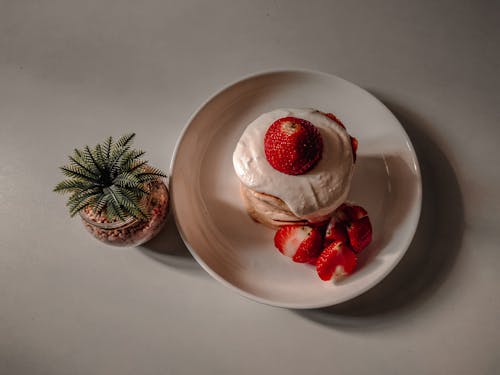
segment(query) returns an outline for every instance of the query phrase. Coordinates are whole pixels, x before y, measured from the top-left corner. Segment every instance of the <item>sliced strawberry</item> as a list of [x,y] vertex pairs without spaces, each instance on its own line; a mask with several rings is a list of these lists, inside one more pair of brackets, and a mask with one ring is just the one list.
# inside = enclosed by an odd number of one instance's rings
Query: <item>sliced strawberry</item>
[[[350,140],[353,153],[353,161],[356,162],[357,157],[358,141],[357,139],[351,136],[350,135]],[[345,125],[332,113],[328,113],[322,112],[323,114],[329,118],[334,121],[341,127],[344,129],[346,129]]]
[[340,126],[344,129],[346,129],[346,128],[342,122],[332,113],[324,113],[323,111],[323,114],[329,118],[334,121]]
[[351,145],[353,154],[353,160],[355,164],[357,158],[358,140],[354,137],[350,136]]
[[346,227],[344,221],[339,219],[335,214],[331,219],[326,228],[325,235],[325,241],[329,243],[334,241],[347,242],[347,236]]
[[322,157],[323,143],[319,130],[307,120],[293,117],[285,117],[277,120],[269,127],[265,135],[264,142],[264,149],[266,158],[273,168],[283,173],[291,175],[299,175],[305,173],[314,167]]
[[342,209],[347,217],[347,220],[357,220],[362,218],[368,216],[368,214],[366,210],[362,207],[357,205],[345,204],[344,204],[342,208]]
[[274,241],[275,247],[283,254],[293,259],[293,261],[300,263],[312,262],[318,257],[322,250],[323,240],[321,229],[317,227],[305,226],[298,226],[291,225],[280,227],[275,234]]
[[372,227],[368,216],[365,216],[359,219],[350,221],[347,225],[347,232],[349,239],[350,244],[353,250],[358,253],[368,246],[372,240]]
[[327,281],[331,279],[338,280],[353,273],[357,266],[357,257],[347,244],[340,241],[335,241],[323,250],[316,263],[316,268],[318,275],[322,280]]
[[341,222],[345,222],[349,220],[350,219],[350,215],[349,211],[351,205],[347,203],[344,203],[336,209],[331,217],[335,217],[337,221]]

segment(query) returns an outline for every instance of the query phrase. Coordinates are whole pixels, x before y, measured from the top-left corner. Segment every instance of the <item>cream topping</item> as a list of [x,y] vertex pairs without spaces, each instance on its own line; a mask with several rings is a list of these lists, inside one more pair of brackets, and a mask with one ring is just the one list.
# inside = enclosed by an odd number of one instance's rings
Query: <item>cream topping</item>
[[[354,167],[352,149],[349,134],[335,122],[317,110],[311,109],[278,109],[261,115],[248,125],[237,144],[233,156],[233,163],[236,174],[244,185],[255,191],[275,196],[284,201],[295,216],[315,222],[324,219],[346,200],[349,190]],[[267,130],[272,123],[281,118],[291,116],[307,120],[317,127],[323,139],[323,152],[321,160],[309,171],[301,175],[288,175],[280,172],[272,167],[266,159],[264,149],[264,138]]]

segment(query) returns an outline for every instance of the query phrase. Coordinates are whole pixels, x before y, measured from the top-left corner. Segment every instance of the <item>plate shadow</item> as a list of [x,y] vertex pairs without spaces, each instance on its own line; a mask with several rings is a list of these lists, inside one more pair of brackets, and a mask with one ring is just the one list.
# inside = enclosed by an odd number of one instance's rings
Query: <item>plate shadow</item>
[[[394,314],[414,309],[425,302],[440,286],[446,278],[456,259],[461,247],[464,225],[464,210],[462,196],[457,178],[447,157],[425,131],[428,126],[422,117],[401,105],[387,99],[381,99],[398,119],[408,134],[414,146],[420,165],[422,177],[422,210],[417,230],[405,256],[392,272],[376,286],[358,297],[338,305],[319,309],[303,310],[293,310],[297,314],[316,322],[336,329],[363,330],[390,323]],[[377,94],[377,98],[384,98],[384,95]]]

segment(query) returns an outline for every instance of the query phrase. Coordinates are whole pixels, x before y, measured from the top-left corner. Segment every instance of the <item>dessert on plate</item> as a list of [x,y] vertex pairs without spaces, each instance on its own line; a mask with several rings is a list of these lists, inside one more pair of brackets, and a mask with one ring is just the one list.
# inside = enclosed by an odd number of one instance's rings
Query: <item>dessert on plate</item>
[[240,192],[247,211],[254,220],[270,228],[277,229],[274,239],[274,245],[282,254],[288,256],[295,262],[314,264],[319,277],[323,280],[337,280],[353,273],[357,266],[358,254],[372,241],[372,229],[366,209],[346,202],[356,161],[357,140],[348,133],[344,125],[335,115],[308,108],[302,109],[289,108],[276,110],[263,114],[248,125],[238,142],[233,154],[233,165],[240,182]]
[[271,228],[294,224],[318,223],[327,220],[335,209],[345,201],[349,192],[354,167],[357,141],[349,135],[342,123],[333,114],[328,114],[312,109],[279,109],[263,114],[247,126],[239,141],[233,154],[233,165],[240,182],[241,194],[248,212],[253,219]]

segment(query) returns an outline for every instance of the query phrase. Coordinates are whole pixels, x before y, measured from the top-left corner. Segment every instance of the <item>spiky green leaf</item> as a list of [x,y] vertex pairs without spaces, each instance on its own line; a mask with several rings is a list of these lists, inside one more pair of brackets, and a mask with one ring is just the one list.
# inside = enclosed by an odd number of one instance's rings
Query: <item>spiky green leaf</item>
[[130,145],[132,141],[135,136],[135,133],[129,133],[120,137],[114,146],[115,150],[118,149],[124,148]]
[[160,178],[166,177],[166,176],[161,170],[154,168],[149,168],[147,171],[143,172],[137,174],[137,177],[142,183],[149,182],[156,180]]
[[72,165],[68,165],[60,168],[65,176],[90,183],[99,183],[99,182],[98,178],[91,174],[87,171],[84,169],[77,166]]
[[92,154],[96,163],[99,167],[99,168],[104,174],[106,171],[106,161],[100,144],[97,144],[93,150],[92,149]]
[[118,209],[113,201],[109,201],[107,204],[106,209],[106,215],[109,221],[112,221],[118,218],[119,218]]
[[116,197],[116,201],[123,210],[123,211],[127,213],[131,216],[143,218],[147,218],[147,216],[141,208],[139,200],[136,196],[130,195],[124,190],[115,186],[109,187],[113,192],[113,196]]
[[120,150],[114,155],[112,155],[109,165],[110,176],[114,178],[120,173],[120,166],[122,157],[129,151],[130,147],[128,146]]
[[146,165],[149,162],[146,160],[135,160],[130,167],[129,172],[141,173]]
[[126,171],[130,170],[136,160],[145,154],[145,152],[141,150],[130,150],[123,155],[119,163],[120,171]]
[[110,196],[103,193],[104,194],[99,195],[99,196],[96,201],[94,207],[93,205],[93,210],[97,213],[101,213],[106,206],[110,198]]
[[118,186],[125,187],[138,187],[142,186],[142,184],[138,177],[132,173],[128,172],[124,172],[118,176],[113,180],[113,184]]
[[88,189],[92,187],[92,185],[83,181],[74,179],[67,179],[62,181],[55,186],[53,190],[55,192],[62,193],[66,193],[78,191],[83,191]]
[[121,207],[114,200],[110,200],[107,205],[106,212],[107,214],[107,218],[111,221],[112,221],[116,219],[125,220],[127,216],[123,211]]
[[121,186],[122,190],[124,191],[128,191],[132,194],[136,195],[137,197],[141,198],[150,193],[143,187],[145,186],[135,187],[129,187]]
[[68,205],[70,212],[70,216],[72,217],[81,210],[88,206],[92,206],[96,199],[97,198],[95,194],[88,194],[88,195],[80,197],[82,199],[76,199],[70,203],[69,200],[67,205]]
[[109,163],[109,160],[111,151],[113,144],[113,139],[110,135],[103,144],[103,152],[106,163]]
[[124,212],[122,208],[123,204],[123,201],[119,191],[116,190],[114,186],[111,186],[104,189],[104,193],[109,194],[110,198],[108,205],[109,206],[110,204],[114,206],[113,210],[119,218],[123,220],[127,215]]
[[83,156],[83,160],[90,166],[92,166],[92,169],[96,171],[98,175],[102,175],[103,169],[102,167],[95,158],[92,152],[92,151],[88,145],[87,144],[84,148],[82,155]]
[[98,188],[92,188],[88,189],[74,192],[69,198],[67,204],[70,208],[71,207],[83,200],[87,199],[89,197],[94,196],[98,196],[102,194],[102,189]]
[[90,176],[98,178],[99,176],[99,174],[87,167],[87,166],[81,159],[81,157],[77,157],[69,156],[70,162],[71,160],[71,165],[78,167],[86,171]]

